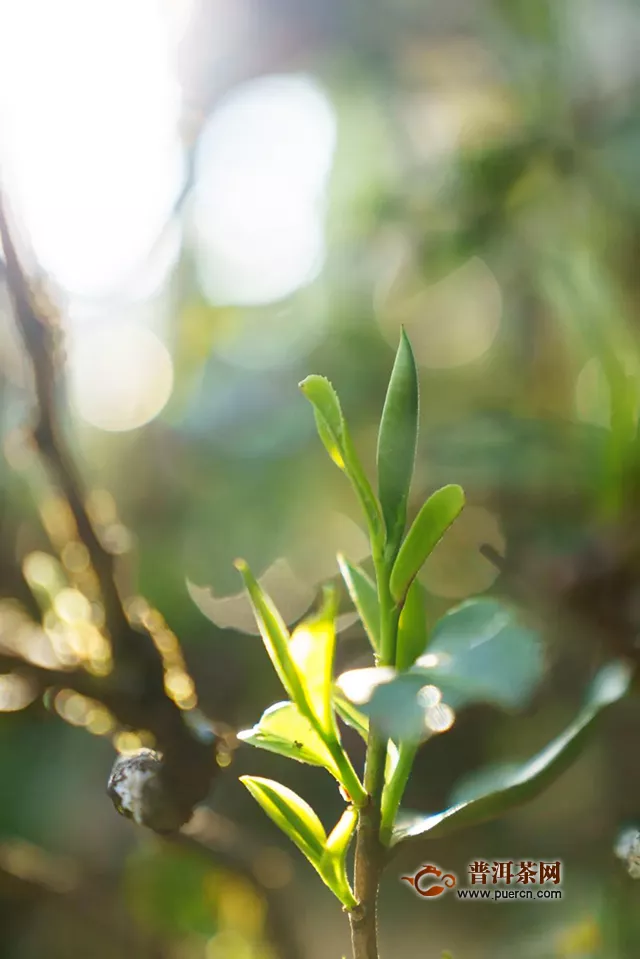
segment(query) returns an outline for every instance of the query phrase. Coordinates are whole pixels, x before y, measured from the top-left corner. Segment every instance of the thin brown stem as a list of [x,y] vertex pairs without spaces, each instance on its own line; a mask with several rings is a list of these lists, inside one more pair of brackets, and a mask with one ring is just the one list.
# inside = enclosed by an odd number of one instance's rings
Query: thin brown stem
[[354,891],[358,904],[349,914],[353,959],[378,959],[377,922],[377,904],[379,883],[384,861],[384,850],[380,842],[381,796],[384,783],[384,767],[386,751],[386,742],[371,731],[368,745],[365,772],[365,788],[369,796],[369,802],[360,812],[356,841],[354,881]]

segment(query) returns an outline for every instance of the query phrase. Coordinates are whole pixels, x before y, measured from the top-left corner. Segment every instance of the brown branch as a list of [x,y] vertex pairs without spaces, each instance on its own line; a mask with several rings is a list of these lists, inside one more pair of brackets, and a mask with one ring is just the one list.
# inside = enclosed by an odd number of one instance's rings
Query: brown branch
[[361,811],[356,840],[355,861],[354,865],[355,877],[354,890],[358,903],[348,914],[350,925],[353,959],[378,959],[377,912],[377,904],[380,880],[384,864],[384,852],[379,841],[380,821],[380,812],[370,798],[369,804]]
[[[51,320],[35,307],[32,294],[15,251],[0,193],[0,236],[6,259],[6,277],[17,325],[33,367],[37,417],[33,432],[36,447],[53,483],[59,487],[73,514],[79,539],[84,543],[100,586],[105,614],[105,625],[112,647],[114,667],[109,677],[94,677],[83,669],[47,669],[8,653],[0,653],[0,670],[18,672],[34,680],[42,688],[68,688],[102,703],[123,727],[150,729],[163,755],[162,770],[163,785],[179,812],[177,825],[190,819],[196,804],[204,799],[217,768],[215,751],[208,739],[203,739],[186,723],[185,714],[165,693],[163,660],[149,633],[132,627],[116,585],[113,557],[101,542],[86,508],[84,490],[57,419],[55,352],[55,330]],[[280,959],[300,959],[301,951],[288,921],[288,906],[278,892],[261,883],[254,867],[255,847],[243,838],[237,828],[201,808],[189,833],[176,833],[173,841],[208,855],[214,861],[243,876],[260,890],[267,907],[266,932]]]
[[162,777],[166,788],[177,804],[183,821],[188,820],[196,804],[205,799],[212,777],[218,768],[210,738],[202,738],[186,721],[185,714],[165,692],[163,660],[149,633],[132,625],[127,615],[114,578],[114,558],[102,543],[86,507],[84,490],[58,420],[54,320],[36,304],[13,242],[2,197],[0,192],[0,233],[6,264],[6,279],[19,332],[33,368],[36,404],[36,418],[33,435],[38,452],[52,483],[60,489],[73,515],[79,537],[86,547],[100,587],[105,612],[105,629],[112,646],[113,668],[108,676],[98,681],[75,674],[72,681],[64,684],[74,688],[99,687],[92,695],[107,705],[122,726],[149,729],[163,755]]

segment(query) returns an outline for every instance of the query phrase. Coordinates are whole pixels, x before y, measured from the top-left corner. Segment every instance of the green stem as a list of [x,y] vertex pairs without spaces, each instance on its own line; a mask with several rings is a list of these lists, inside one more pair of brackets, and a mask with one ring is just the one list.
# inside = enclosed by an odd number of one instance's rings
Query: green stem
[[330,740],[324,739],[328,749],[340,774],[340,781],[348,794],[351,803],[359,809],[368,803],[368,794],[361,782],[349,758],[338,739]]
[[364,807],[369,799],[366,789],[362,784],[355,770],[336,733],[328,735],[309,703],[303,690],[300,700],[296,704],[300,712],[307,720],[311,726],[326,746],[340,775],[340,782],[348,794],[350,802],[358,808]]
[[[377,936],[377,903],[379,884],[385,860],[385,849],[381,841],[381,822],[387,742],[371,724],[369,731],[364,778],[364,787],[369,801],[360,811],[356,841],[354,890],[358,905],[349,912],[352,943],[353,959],[379,959]],[[395,664],[399,610],[390,593],[390,574],[391,564],[387,562],[380,547],[374,541],[374,562],[376,574],[380,615],[380,644],[378,664],[384,666]]]
[[383,790],[381,820],[381,841],[385,846],[389,844],[396,813],[402,799],[406,785],[410,775],[419,744],[406,742],[400,744],[398,762],[389,782]]

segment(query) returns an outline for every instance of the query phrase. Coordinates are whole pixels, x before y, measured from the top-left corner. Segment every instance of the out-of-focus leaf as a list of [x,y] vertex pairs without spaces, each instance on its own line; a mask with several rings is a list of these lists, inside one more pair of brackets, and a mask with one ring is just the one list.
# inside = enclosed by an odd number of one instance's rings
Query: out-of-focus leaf
[[[299,620],[311,607],[315,599],[317,590],[294,574],[287,560],[279,557],[259,578],[258,582],[264,593],[272,597],[284,622],[290,624]],[[215,596],[210,587],[197,586],[188,579],[186,583],[189,594],[200,611],[216,625],[223,628],[232,628],[247,634],[257,635],[260,631],[254,616],[245,589],[234,595]]]
[[348,562],[345,557],[339,554],[338,559],[339,568],[351,598],[356,608],[374,651],[379,650],[380,620],[377,591],[374,583],[360,568]]
[[326,836],[323,826],[313,809],[292,790],[274,781],[260,777],[243,776],[239,778],[266,813],[276,824],[298,847],[312,864],[317,868],[320,863],[326,841]]
[[[416,667],[424,667],[427,678],[448,692],[447,700],[454,709],[470,700],[490,702],[505,708],[517,708],[527,701],[543,674],[543,649],[538,633],[519,622],[513,609],[494,599],[481,598],[467,601],[450,611],[435,625],[429,649],[424,660],[420,657]],[[431,656],[436,657],[436,663],[431,667]]]
[[338,687],[334,692],[334,703],[336,710],[345,723],[357,731],[366,744],[368,737],[368,718],[354,706]]
[[510,608],[492,599],[469,600],[448,613],[436,624],[428,652],[419,657],[412,668],[402,674],[386,668],[351,671],[339,678],[340,688],[386,735],[397,741],[412,741],[449,728],[454,718],[449,714],[473,702],[485,702],[507,709],[516,709],[524,704],[541,678],[543,670],[543,658],[540,640],[536,632],[519,624]]
[[310,708],[317,719],[323,732],[330,736],[335,735],[335,723],[332,705],[333,663],[336,639],[335,630],[335,620],[337,601],[335,587],[326,587],[323,605],[317,616],[302,623],[294,630],[289,647],[289,651],[296,668]]
[[[368,740],[369,730],[369,723],[368,718],[353,705],[340,691],[336,690],[334,694],[334,702],[336,710],[345,723],[357,731],[366,744]],[[385,769],[385,781],[389,780],[393,774],[397,765],[399,757],[399,750],[397,745],[390,739],[387,744],[387,753]]]
[[278,611],[268,595],[264,592],[253,576],[247,564],[242,560],[237,560],[235,564],[241,574],[250,598],[263,641],[277,674],[293,701],[300,705],[304,699],[304,695],[297,670],[289,649],[290,635]]
[[448,799],[449,803],[454,806],[471,801],[493,792],[497,792],[506,787],[521,773],[522,764],[515,762],[513,763],[497,763],[484,767],[469,774],[457,783]]
[[417,370],[411,346],[406,333],[402,329],[399,344],[385,400],[378,436],[377,461],[379,498],[386,527],[387,541],[391,548],[396,548],[400,541],[406,524],[407,503],[414,466],[417,438],[419,394]]
[[[429,685],[427,681],[416,677],[410,672],[398,674],[393,670],[382,667],[378,669],[358,670],[345,675],[349,684],[342,687],[349,695],[359,681],[362,691],[356,693],[359,708],[375,726],[379,730],[390,738],[401,742],[418,741],[427,737],[426,708],[421,701],[420,696],[421,690]],[[364,673],[360,678],[355,673]],[[441,695],[438,689],[437,696]],[[340,683],[344,677],[340,677]]]
[[319,436],[336,465],[347,474],[356,492],[371,529],[378,538],[381,534],[382,519],[379,506],[357,456],[343,415],[338,397],[332,385],[325,377],[311,374],[300,383],[300,389],[313,405]]
[[464,827],[495,817],[516,806],[535,797],[557,779],[580,754],[602,710],[623,698],[630,690],[632,675],[631,667],[625,661],[613,661],[602,669],[595,679],[578,716],[563,732],[532,759],[518,766],[513,764],[487,774],[483,782],[477,782],[469,798],[435,815],[405,814],[394,830],[392,844],[429,835],[435,838]]
[[399,620],[396,653],[396,667],[399,671],[403,671],[411,667],[419,656],[425,652],[428,640],[424,589],[415,578],[408,590]]
[[353,908],[356,904],[356,900],[350,887],[346,871],[346,857],[358,820],[357,810],[350,805],[344,812],[336,825],[328,837],[321,863],[321,870],[326,882],[333,890],[343,904],[348,908]]
[[141,844],[127,860],[124,877],[124,891],[128,907],[141,926],[166,936],[194,935],[213,936],[218,930],[218,919],[215,906],[227,873],[213,867],[207,857],[166,843],[161,846]]
[[598,490],[600,467],[606,448],[606,431],[590,424],[564,421],[525,419],[505,413],[482,413],[457,422],[454,430],[449,423],[429,429],[424,439],[425,452],[435,482],[444,481],[453,474],[465,489],[481,489],[486,487],[524,494],[535,493],[538,498],[544,493],[554,502],[561,501],[567,495],[591,495]]
[[390,586],[392,595],[397,602],[402,600],[411,583],[438,542],[463,509],[465,500],[464,493],[461,487],[456,485],[449,485],[433,493],[422,506],[400,548],[391,573]]
[[327,768],[337,776],[335,764],[325,744],[306,718],[300,713],[296,705],[290,702],[282,702],[273,705],[265,711],[259,722],[251,729],[238,733],[238,738],[248,744],[292,758],[298,761]]

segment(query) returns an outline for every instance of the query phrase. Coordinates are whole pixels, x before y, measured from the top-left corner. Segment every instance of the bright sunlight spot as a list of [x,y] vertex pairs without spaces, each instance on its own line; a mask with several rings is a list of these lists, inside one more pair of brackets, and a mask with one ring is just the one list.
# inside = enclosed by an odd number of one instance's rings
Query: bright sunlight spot
[[301,75],[280,75],[253,80],[231,92],[213,114],[199,144],[194,214],[195,228],[200,249],[200,281],[212,303],[258,304],[279,301],[314,279],[322,265],[324,250],[322,219],[322,200],[335,146],[336,124],[332,107],[322,90],[311,78]]
[[89,296],[105,294],[127,279],[150,251],[169,215],[183,181],[183,157],[177,133],[180,101],[178,85],[171,72],[170,21],[160,0],[112,0],[108,5],[75,0],[2,0],[2,27],[0,31],[0,160],[9,193],[15,201],[40,265],[71,293]]

